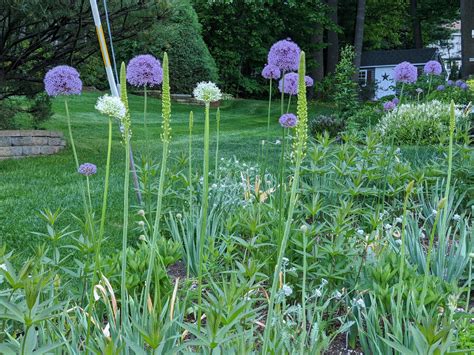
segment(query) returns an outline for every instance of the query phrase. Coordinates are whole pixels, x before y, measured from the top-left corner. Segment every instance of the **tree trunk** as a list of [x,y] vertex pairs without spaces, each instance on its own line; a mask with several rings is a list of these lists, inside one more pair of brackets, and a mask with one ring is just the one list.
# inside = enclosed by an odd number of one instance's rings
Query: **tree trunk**
[[[323,41],[323,29],[319,26],[316,30],[311,39],[312,44],[314,48],[312,55],[316,64],[313,68],[312,73],[313,78],[315,82],[321,82],[324,78],[324,64],[323,45],[322,47]],[[315,93],[317,97],[321,97],[321,93],[319,91]]]
[[417,0],[410,0],[410,15],[412,19],[413,42],[415,48],[423,48],[422,33],[420,20],[418,16],[417,4]]
[[461,34],[462,56],[462,62],[461,73],[462,77],[466,79],[470,75],[474,75],[474,40],[473,36],[474,32],[474,1],[470,0],[461,0]]
[[[328,37],[327,39],[328,43],[327,54],[327,73],[331,73],[334,72],[339,59],[339,49],[338,32],[330,30],[328,33]],[[338,24],[338,0],[328,0],[328,5],[331,9],[330,18],[332,22],[336,25]]]
[[355,31],[354,42],[354,46],[355,54],[354,65],[356,70],[354,79],[357,80],[360,66],[361,64],[361,58],[363,45],[364,31],[365,14],[366,4],[366,0],[358,0],[357,10]]

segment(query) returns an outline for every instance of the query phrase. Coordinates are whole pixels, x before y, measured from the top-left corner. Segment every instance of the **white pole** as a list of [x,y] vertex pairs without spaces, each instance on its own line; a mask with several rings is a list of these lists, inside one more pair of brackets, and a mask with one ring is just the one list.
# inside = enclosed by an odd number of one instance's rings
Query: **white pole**
[[94,20],[95,25],[98,39],[103,60],[111,92],[113,96],[120,96],[117,87],[113,73],[107,47],[99,13],[97,4],[96,0],[90,0],[90,3]]
[[[98,39],[103,60],[112,96],[120,97],[118,89],[118,83],[116,83],[113,73],[104,34],[96,0],[90,0],[91,7],[97,34]],[[138,178],[134,162],[133,154],[131,144],[130,147],[130,165],[138,201],[141,206],[142,200],[140,191],[139,186]]]

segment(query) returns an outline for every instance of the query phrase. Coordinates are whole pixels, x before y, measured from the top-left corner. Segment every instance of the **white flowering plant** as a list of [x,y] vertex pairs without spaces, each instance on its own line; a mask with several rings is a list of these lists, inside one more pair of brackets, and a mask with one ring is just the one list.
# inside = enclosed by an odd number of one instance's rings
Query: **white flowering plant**
[[221,90],[217,86],[214,82],[199,82],[193,91],[193,95],[197,100],[202,101],[206,103],[215,102],[221,100],[222,96]]
[[[449,104],[434,100],[429,102],[413,103],[403,104],[383,116],[377,126],[376,129],[382,136],[385,141],[389,142],[393,141],[396,145],[412,145],[416,144],[423,145],[434,144],[447,141],[449,134]],[[461,122],[463,115],[463,111],[457,108],[455,111],[456,121]]]

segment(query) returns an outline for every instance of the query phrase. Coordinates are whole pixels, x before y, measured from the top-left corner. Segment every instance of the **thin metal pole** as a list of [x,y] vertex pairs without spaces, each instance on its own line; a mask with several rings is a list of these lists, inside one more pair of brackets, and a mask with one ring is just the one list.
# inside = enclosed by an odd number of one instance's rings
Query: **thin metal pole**
[[[119,97],[119,93],[118,89],[117,84],[114,77],[110,59],[108,52],[107,45],[105,38],[96,0],[90,0],[90,3],[97,35],[98,39],[106,73],[112,95]],[[133,154],[131,144],[130,147],[130,166],[133,177],[134,185],[138,202],[142,206],[142,199],[140,191],[139,186],[138,178],[134,162]],[[110,31],[109,34],[111,36]]]

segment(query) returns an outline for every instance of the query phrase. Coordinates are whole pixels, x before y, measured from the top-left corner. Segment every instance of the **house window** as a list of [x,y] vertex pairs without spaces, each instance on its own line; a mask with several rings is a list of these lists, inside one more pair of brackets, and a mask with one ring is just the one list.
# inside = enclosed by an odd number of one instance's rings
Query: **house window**
[[359,84],[363,87],[365,87],[367,84],[368,71],[366,70],[361,70],[360,69],[358,78]]

